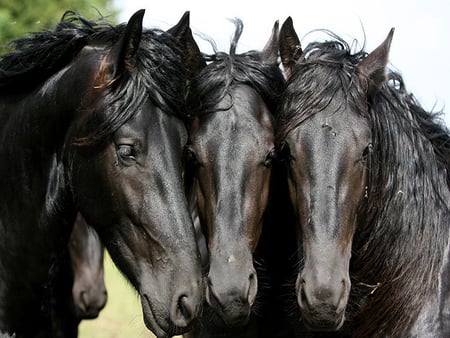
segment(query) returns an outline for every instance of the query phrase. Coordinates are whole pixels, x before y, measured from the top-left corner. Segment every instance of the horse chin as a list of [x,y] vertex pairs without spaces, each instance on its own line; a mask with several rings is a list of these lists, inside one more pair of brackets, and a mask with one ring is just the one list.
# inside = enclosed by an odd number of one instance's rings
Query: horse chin
[[341,314],[338,314],[333,317],[329,316],[325,317],[317,316],[312,316],[308,314],[302,313],[302,319],[305,326],[308,330],[315,331],[329,332],[333,332],[337,331],[341,329],[345,321],[345,316],[343,311]]
[[250,316],[249,313],[243,313],[239,315],[235,316],[228,316],[224,314],[221,312],[217,312],[214,310],[212,310],[213,313],[211,314],[209,319],[216,327],[224,329],[236,328],[240,328],[243,327],[248,324]]
[[190,327],[183,327],[185,328],[178,327],[169,322],[166,318],[169,318],[169,314],[152,303],[147,295],[141,295],[141,306],[142,304],[144,322],[147,328],[154,333],[155,336],[159,338],[166,338],[185,333],[191,329]]
[[252,305],[248,303],[246,304],[240,301],[233,299],[229,300],[220,302],[216,296],[213,296],[214,292],[208,287],[206,291],[206,302],[208,306],[210,318],[210,320],[215,323],[217,327],[224,328],[236,328],[245,326],[248,322],[250,317],[251,306]]
[[97,318],[101,309],[99,310],[83,311],[85,310],[79,309],[77,306],[76,311],[77,318],[78,318],[82,320],[87,319],[93,319]]
[[248,323],[250,318],[250,315],[235,316],[229,317],[222,312],[212,308],[209,304],[205,304],[205,308],[203,310],[203,320],[201,324],[207,327],[211,327],[214,332],[221,331],[225,336],[235,337],[234,333],[238,334]]

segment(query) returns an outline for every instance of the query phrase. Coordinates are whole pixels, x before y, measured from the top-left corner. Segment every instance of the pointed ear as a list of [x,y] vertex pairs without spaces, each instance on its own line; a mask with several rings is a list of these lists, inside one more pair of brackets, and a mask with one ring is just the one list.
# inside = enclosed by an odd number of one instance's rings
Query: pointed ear
[[203,58],[199,48],[193,37],[191,29],[189,26],[190,24],[190,12],[186,11],[183,16],[178,23],[167,31],[170,34],[176,38],[180,43],[182,47],[183,56],[188,69],[189,75],[190,78],[194,77],[200,70],[206,66],[206,62]]
[[387,66],[390,48],[394,32],[394,28],[392,28],[389,33],[386,39],[376,49],[366,56],[366,58],[360,63],[358,67],[360,71],[369,81],[368,86],[368,91],[369,95],[373,94],[379,90],[383,83],[386,79],[386,66]]
[[143,18],[145,11],[143,9],[136,12],[130,19],[118,42],[112,47],[110,54],[110,60],[113,70],[112,78],[115,78],[125,71],[130,69],[132,66],[131,60],[139,47],[142,34]]
[[279,39],[280,40],[279,45],[281,59],[287,78],[291,76],[293,69],[293,67],[302,54],[301,44],[293,26],[293,22],[291,17],[288,17],[281,27]]
[[262,56],[261,57],[264,62],[271,64],[275,64],[277,63],[278,55],[278,43],[279,27],[279,23],[280,22],[276,21],[272,30],[272,34],[265,46],[262,52]]

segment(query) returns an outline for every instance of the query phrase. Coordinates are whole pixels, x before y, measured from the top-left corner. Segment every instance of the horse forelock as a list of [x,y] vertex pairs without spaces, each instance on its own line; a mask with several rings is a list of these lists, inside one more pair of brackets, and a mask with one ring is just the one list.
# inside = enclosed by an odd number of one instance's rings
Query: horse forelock
[[156,106],[167,114],[176,116],[180,119],[185,120],[187,115],[185,100],[185,94],[187,78],[187,74],[178,43],[170,34],[157,30],[145,30],[142,35],[140,47],[135,54],[131,63],[126,65],[126,71],[112,78],[106,74],[111,71],[107,67],[108,61],[104,59],[100,64],[99,71],[94,89],[103,91],[102,97],[98,106],[85,107],[88,115],[87,121],[94,126],[86,135],[73,142],[78,145],[88,145],[100,141],[117,130],[121,126],[134,116],[147,99]]
[[275,113],[284,83],[281,72],[276,64],[271,65],[263,63],[260,59],[260,54],[256,52],[248,52],[248,53],[236,55],[229,55],[225,53],[218,53],[210,57],[213,61],[203,69],[201,73],[194,79],[191,85],[190,106],[191,115],[198,116],[218,111],[217,106],[220,101],[227,96],[231,96],[233,86],[238,85],[247,85],[254,89],[263,99],[269,108],[271,112]]
[[235,32],[231,44],[229,54],[224,52],[216,52],[211,55],[205,55],[205,59],[210,62],[193,80],[190,87],[191,91],[189,98],[189,107],[190,113],[194,116],[198,116],[222,110],[217,108],[218,103],[227,96],[232,97],[231,92],[233,86],[242,84],[247,85],[256,90],[258,94],[262,97],[272,113],[275,114],[284,84],[284,80],[280,69],[278,63],[270,63],[263,61],[261,52],[255,51],[250,51],[240,54],[236,53],[237,45],[242,32],[243,26],[241,21],[236,19],[234,22],[236,27]]
[[287,81],[286,88],[282,95],[281,104],[279,108],[276,139],[278,144],[281,144],[289,133],[315,114],[325,109],[337,95],[337,93],[341,93],[344,100],[341,104],[349,106],[356,112],[366,115],[367,107],[364,97],[366,93],[365,84],[361,82],[361,75],[357,67],[358,63],[365,57],[366,53],[362,51],[352,53],[349,45],[342,40],[315,42],[308,45],[303,52],[302,56],[295,65],[292,74]]
[[[374,151],[369,172],[368,209],[364,224],[360,224],[355,235],[351,272],[355,288],[367,290],[367,303],[353,314],[353,323],[355,327],[355,336],[405,335],[413,324],[425,303],[437,289],[439,275],[448,241],[450,218],[449,207],[450,193],[448,177],[448,158],[444,157],[450,150],[450,137],[448,131],[436,118],[435,114],[426,112],[403,87],[391,82],[385,83],[381,90],[371,101],[369,110],[373,132]],[[389,76],[402,80],[398,74],[391,72]],[[365,289],[367,285],[373,285],[374,289]]]

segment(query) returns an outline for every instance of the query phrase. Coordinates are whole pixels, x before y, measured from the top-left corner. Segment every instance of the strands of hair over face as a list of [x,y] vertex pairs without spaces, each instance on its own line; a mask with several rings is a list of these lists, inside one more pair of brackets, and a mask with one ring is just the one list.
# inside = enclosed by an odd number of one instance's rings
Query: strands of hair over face
[[314,114],[321,111],[327,107],[336,93],[342,92],[346,100],[343,104],[351,105],[358,111],[362,113],[367,112],[364,96],[366,92],[365,86],[359,82],[360,74],[355,66],[367,55],[363,50],[352,54],[351,49],[347,42],[328,32],[335,40],[323,42],[313,42],[305,48],[287,84],[282,96],[278,123],[277,138],[280,142],[285,139],[286,135]]

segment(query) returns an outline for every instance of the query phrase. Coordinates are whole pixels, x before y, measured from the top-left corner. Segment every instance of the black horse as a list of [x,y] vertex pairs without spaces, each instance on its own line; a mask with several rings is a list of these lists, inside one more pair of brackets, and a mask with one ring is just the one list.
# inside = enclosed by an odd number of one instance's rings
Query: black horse
[[[52,323],[50,332],[46,332],[46,336],[53,337],[69,338],[78,336],[78,326],[81,320],[96,318],[107,302],[107,293],[104,278],[103,260],[104,247],[95,231],[86,222],[80,213],[78,213],[69,241],[68,247],[58,265],[53,272],[52,281],[49,286],[50,298],[49,310]],[[44,336],[44,331],[39,334]]]
[[435,115],[425,111],[405,89],[401,75],[386,70],[393,29],[382,44],[370,54],[361,51],[352,53],[348,44],[337,36],[326,42],[310,44],[302,51],[290,17],[280,31],[280,53],[288,79],[281,106],[277,134],[277,143],[288,161],[289,192],[297,218],[297,230],[300,261],[296,289],[302,322],[297,336],[307,336],[306,332],[332,331],[319,336],[386,337],[448,337],[450,333],[449,263],[450,139],[449,132]]
[[[201,225],[205,234],[209,257],[207,272],[206,301],[210,310],[204,314],[202,325],[193,336],[214,336],[228,329],[245,325],[248,321],[257,292],[257,277],[253,262],[253,255],[260,236],[264,214],[268,201],[272,160],[274,153],[274,114],[284,83],[278,60],[278,21],[274,26],[271,37],[261,52],[251,51],[237,55],[236,48],[244,25],[237,18],[234,22],[236,27],[229,54],[220,51],[205,58],[210,62],[192,81],[189,100],[191,118],[189,132],[189,140],[186,150],[188,161],[186,180],[194,211],[198,212]],[[236,337],[237,331],[230,335]]]
[[87,224],[82,215],[78,213],[68,244],[70,257],[70,264],[73,274],[72,296],[75,308],[75,312],[78,319],[89,319],[96,318],[105,305],[107,300],[107,293],[104,280],[104,270],[103,266],[104,256],[104,247],[94,229]]
[[2,57],[0,64],[0,154],[3,159],[0,164],[0,331],[22,337],[34,337],[50,319],[44,308],[48,272],[56,265],[61,252],[65,249],[78,210],[97,232],[116,263],[140,294],[146,326],[161,338],[187,330],[203,301],[203,287],[199,255],[182,179],[182,156],[187,137],[184,121],[186,115],[185,94],[189,71],[185,62],[195,65],[195,54],[188,13],[168,32],[142,29],[143,10],[133,15],[127,24],[112,26],[104,22],[91,22],[69,11],[54,31],[42,31],[15,42],[16,50]]

